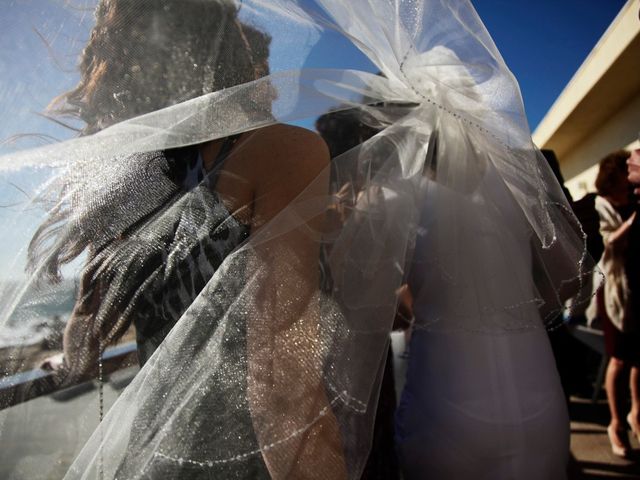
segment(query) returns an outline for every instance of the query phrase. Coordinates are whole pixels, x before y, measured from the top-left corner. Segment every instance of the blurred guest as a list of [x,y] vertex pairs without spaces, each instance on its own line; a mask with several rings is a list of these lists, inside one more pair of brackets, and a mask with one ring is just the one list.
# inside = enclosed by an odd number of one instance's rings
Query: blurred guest
[[[549,332],[549,337],[567,403],[571,394],[585,391],[591,387],[588,379],[591,353],[587,347],[572,335],[567,325],[560,319],[552,322],[560,326]],[[567,200],[570,204],[587,237],[587,248],[594,260],[598,260],[601,253],[596,251],[598,242],[602,244],[601,238],[598,230],[598,215],[595,209],[593,197],[589,205],[589,198],[574,202],[571,194],[564,184],[564,179],[555,152],[549,149],[541,149],[542,153],[560,185]],[[571,309],[572,313],[571,323],[580,323],[584,317],[579,309],[585,310],[586,306],[575,306]],[[583,298],[588,298],[588,291]]]
[[595,205],[597,193],[590,192],[571,204],[574,213],[578,219],[586,236],[587,251],[595,261],[598,261],[602,255],[604,248],[603,242],[599,230],[599,217]]
[[629,265],[630,253],[639,246],[631,244],[632,239],[630,234],[633,228],[637,228],[635,205],[632,194],[633,187],[627,176],[627,162],[629,151],[617,151],[601,160],[596,181],[597,197],[596,206],[600,219],[600,229],[604,244],[604,252],[599,264],[606,280],[603,288],[599,290],[592,305],[603,325],[606,352],[610,358],[607,369],[605,383],[611,416],[611,420],[607,430],[613,453],[619,456],[627,456],[631,448],[627,435],[623,417],[626,384],[628,378],[631,394],[631,409],[626,418],[635,436],[640,433],[640,377],[639,373],[640,359],[640,316],[633,308],[629,286],[628,271],[638,267]]
[[628,172],[628,181],[634,185],[634,192],[636,195],[640,195],[640,149],[635,149],[631,154],[627,160]]
[[[636,248],[631,248],[628,255],[626,271],[628,279],[628,285],[631,293],[630,298],[632,305],[633,311],[640,312],[640,249]],[[636,212],[640,207],[640,149],[635,149],[631,154],[627,161],[628,177],[629,182],[633,185],[634,191],[634,200]],[[631,245],[640,245],[640,221],[636,221],[632,226],[629,236]]]
[[554,174],[560,185],[565,196],[569,203],[573,203],[573,199],[571,194],[564,184],[564,179],[560,169],[559,163],[556,156],[555,151],[550,149],[542,149],[541,152],[547,161],[548,164]]
[[[377,405],[371,451],[360,480],[392,480],[399,479],[399,464],[394,445],[394,416],[396,408],[396,395],[393,364],[393,353],[390,342],[385,362],[380,393]],[[347,110],[333,111],[319,117],[316,122],[316,128],[328,146],[332,160],[356,147],[379,132],[367,119],[366,114],[356,109]],[[358,182],[357,163],[352,161],[358,155],[345,155],[340,161],[341,169],[334,168],[336,162],[332,162],[330,184],[338,199],[333,221],[343,223],[348,217],[360,193]],[[398,293],[399,310],[394,323],[394,329],[404,327],[403,320],[411,317],[410,308],[406,288],[401,288]]]

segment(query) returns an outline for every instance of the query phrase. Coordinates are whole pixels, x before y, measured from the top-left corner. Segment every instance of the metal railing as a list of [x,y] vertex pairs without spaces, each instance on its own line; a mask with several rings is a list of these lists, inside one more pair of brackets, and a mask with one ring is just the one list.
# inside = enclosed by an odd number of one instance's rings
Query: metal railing
[[[0,378],[0,410],[31,400],[38,397],[76,388],[81,385],[96,380],[92,378],[85,378],[74,384],[65,384],[61,387],[52,371],[37,368]],[[135,342],[128,343],[107,348],[102,358],[104,376],[132,365],[137,365],[136,346]]]

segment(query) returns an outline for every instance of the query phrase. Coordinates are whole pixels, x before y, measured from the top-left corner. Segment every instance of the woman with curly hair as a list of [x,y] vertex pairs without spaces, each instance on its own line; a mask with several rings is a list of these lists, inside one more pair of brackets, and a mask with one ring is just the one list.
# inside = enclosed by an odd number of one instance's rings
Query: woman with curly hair
[[[101,354],[134,324],[140,365],[146,365],[180,319],[204,296],[221,294],[206,289],[227,258],[294,200],[326,194],[329,180],[324,172],[329,160],[326,144],[308,129],[276,124],[250,132],[182,147],[115,158],[96,172],[86,171],[72,182],[63,183],[57,205],[34,235],[29,246],[29,267],[41,276],[56,281],[62,266],[88,252],[75,308],[65,330],[63,354],[45,362],[63,387],[99,371]],[[239,21],[235,5],[225,1],[191,0],[187,2],[104,0],[98,5],[95,25],[80,62],[81,80],[76,88],[56,99],[52,105],[54,113],[76,117],[85,123],[82,135],[94,134],[116,123],[214,92],[218,92],[268,76],[269,36]],[[167,461],[143,454],[150,443],[173,445],[179,441],[190,457],[211,458],[217,449],[225,449],[223,436],[236,435],[245,450],[260,452],[261,435],[277,435],[277,431],[263,432],[247,412],[275,411],[272,401],[285,408],[283,389],[291,393],[290,382],[295,381],[297,410],[305,417],[329,404],[317,373],[295,376],[295,365],[307,350],[302,343],[278,351],[278,360],[288,367],[276,382],[264,383],[248,373],[255,358],[275,362],[251,347],[252,338],[238,318],[235,335],[227,340],[228,364],[211,392],[202,392],[196,408],[184,413],[188,436],[179,428],[159,436],[153,425],[162,407],[157,398],[142,400],[127,445],[128,453],[117,466],[117,478],[136,478],[142,471],[146,478],[209,478],[214,470],[223,478],[301,478],[316,470],[337,479],[346,475],[336,418],[329,412],[322,416],[302,439],[293,439],[288,449],[267,449],[243,462],[224,462],[203,472],[198,464]],[[285,301],[288,309],[302,309],[318,283],[317,244],[298,230],[321,228],[321,217],[279,238],[277,248],[286,250],[286,261],[301,273],[296,276],[275,275],[286,298],[264,306],[267,317]],[[250,111],[258,101],[265,110],[275,96],[266,84],[254,97],[239,99],[239,108]],[[307,334],[306,319],[281,312],[277,329],[291,328],[290,321]],[[221,286],[231,302],[244,277],[240,271]],[[224,322],[223,313],[209,313],[210,322]],[[166,348],[179,348],[177,340],[168,339]],[[277,247],[264,243],[264,256]]]
[[600,218],[600,231],[605,246],[600,265],[606,280],[604,286],[598,292],[590,308],[597,310],[596,315],[603,323],[606,352],[609,358],[605,381],[611,419],[607,430],[613,453],[618,456],[627,456],[631,450],[623,418],[625,383],[631,388],[631,408],[626,420],[635,435],[640,435],[640,312],[634,311],[628,279],[628,269],[638,267],[629,265],[630,252],[640,246],[630,244],[630,233],[637,221],[635,202],[633,196],[633,186],[627,178],[627,160],[630,155],[628,151],[619,151],[611,154],[600,161],[596,184],[598,195],[595,206]]

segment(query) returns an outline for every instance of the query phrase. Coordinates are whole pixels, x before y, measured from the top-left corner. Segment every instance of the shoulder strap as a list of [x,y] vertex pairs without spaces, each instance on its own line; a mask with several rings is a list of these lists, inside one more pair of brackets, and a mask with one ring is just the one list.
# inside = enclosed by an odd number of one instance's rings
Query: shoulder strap
[[[209,172],[208,171],[208,176],[210,185],[215,186],[220,172],[226,160],[239,139],[241,134],[237,134],[226,138],[225,139],[214,161],[213,166]],[[202,160],[200,155],[200,161]]]
[[229,155],[240,137],[240,133],[226,138],[225,139],[214,161],[212,172],[220,169]]

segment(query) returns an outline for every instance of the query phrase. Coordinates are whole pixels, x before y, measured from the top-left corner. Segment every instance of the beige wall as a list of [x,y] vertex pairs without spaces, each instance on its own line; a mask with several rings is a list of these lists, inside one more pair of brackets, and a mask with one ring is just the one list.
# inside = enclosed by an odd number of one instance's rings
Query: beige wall
[[592,131],[588,137],[568,154],[564,155],[561,161],[561,167],[567,186],[575,198],[579,198],[589,191],[594,191],[593,183],[597,172],[598,161],[611,152],[623,148],[639,148],[638,137],[640,133],[640,94],[634,100],[596,130]]
[[[569,189],[573,198],[577,200],[583,197],[587,192],[595,192],[595,181],[598,171],[598,164],[596,163],[569,180],[565,182],[565,186]],[[627,150],[637,149],[640,148],[640,141],[637,140],[623,147]],[[615,148],[610,151],[618,150]]]

